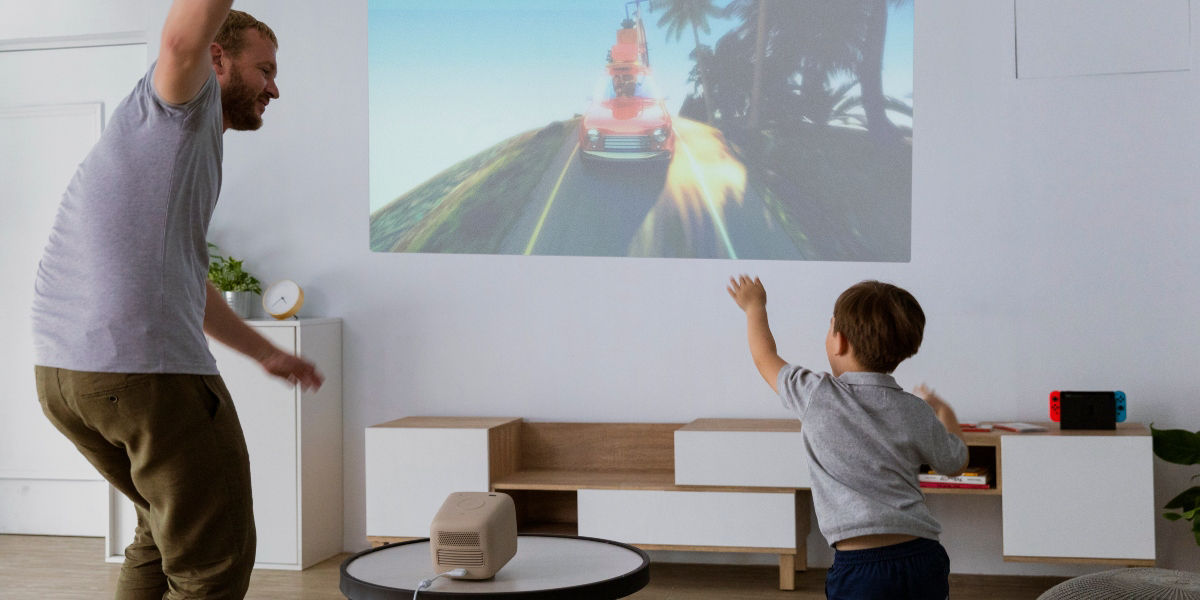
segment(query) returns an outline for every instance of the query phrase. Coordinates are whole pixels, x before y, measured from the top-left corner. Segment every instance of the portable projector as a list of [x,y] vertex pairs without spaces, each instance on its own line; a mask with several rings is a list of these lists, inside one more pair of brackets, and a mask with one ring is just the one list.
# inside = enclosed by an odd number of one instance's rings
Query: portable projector
[[449,495],[433,519],[430,529],[431,550],[434,568],[439,573],[458,568],[466,569],[466,574],[455,579],[490,579],[515,555],[517,547],[517,530],[515,506],[511,497],[503,493],[475,492],[454,492]]

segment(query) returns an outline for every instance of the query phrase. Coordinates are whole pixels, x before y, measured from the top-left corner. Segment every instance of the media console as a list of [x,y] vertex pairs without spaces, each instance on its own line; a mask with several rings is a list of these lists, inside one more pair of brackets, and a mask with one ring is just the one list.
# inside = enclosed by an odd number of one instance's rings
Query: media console
[[[808,469],[801,446],[799,421],[792,419],[700,419],[687,423],[577,423],[525,421],[519,418],[408,417],[367,428],[365,436],[366,530],[371,545],[428,537],[430,522],[447,495],[455,491],[504,491],[515,499],[519,533],[559,533],[617,540],[649,550],[767,553],[779,555],[780,589],[794,589],[795,571],[807,568],[806,542],[811,530]],[[965,433],[973,463],[989,465],[996,476],[990,489],[929,488],[927,494],[1002,496],[1005,560],[1083,562],[1144,566],[1154,565],[1154,522],[1151,438],[1145,425],[1122,424],[1110,432],[1060,431],[1051,423],[1047,433]]]

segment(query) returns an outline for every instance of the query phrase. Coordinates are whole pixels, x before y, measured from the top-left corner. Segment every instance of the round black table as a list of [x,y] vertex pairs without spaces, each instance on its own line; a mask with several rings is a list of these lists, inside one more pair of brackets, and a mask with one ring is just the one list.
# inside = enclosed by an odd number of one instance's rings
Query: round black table
[[[644,551],[628,545],[603,539],[575,536],[530,534],[518,536],[517,554],[492,578],[487,580],[457,580],[442,576],[416,598],[470,599],[481,598],[601,600],[623,598],[639,590],[649,582],[649,557]],[[340,591],[351,600],[411,600],[414,591],[421,581],[435,576],[429,539],[422,539],[382,546],[350,556],[341,566]]]

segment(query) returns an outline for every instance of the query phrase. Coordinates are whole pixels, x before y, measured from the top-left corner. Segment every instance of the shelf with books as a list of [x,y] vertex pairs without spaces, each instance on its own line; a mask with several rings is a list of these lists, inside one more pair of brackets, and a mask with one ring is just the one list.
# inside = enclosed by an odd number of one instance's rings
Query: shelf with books
[[[994,471],[993,462],[985,463],[981,462],[982,456],[987,453],[975,452],[968,468],[960,475],[950,476],[939,474],[933,471],[926,465],[922,465],[922,470],[918,475],[919,485],[925,493],[956,493],[999,494],[999,490],[995,487],[993,475]],[[994,452],[988,455],[994,458]]]

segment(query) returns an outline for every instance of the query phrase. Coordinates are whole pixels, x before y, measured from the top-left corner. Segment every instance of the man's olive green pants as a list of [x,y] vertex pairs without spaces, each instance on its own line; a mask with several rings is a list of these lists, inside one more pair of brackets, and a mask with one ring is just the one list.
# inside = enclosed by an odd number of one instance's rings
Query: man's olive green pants
[[111,484],[134,502],[138,518],[134,541],[126,549],[116,595],[119,600],[166,599],[242,599],[245,595],[254,561],[256,540],[253,518],[249,461],[242,429],[229,393],[219,375],[93,373],[38,366],[35,370],[40,403],[46,416]]

